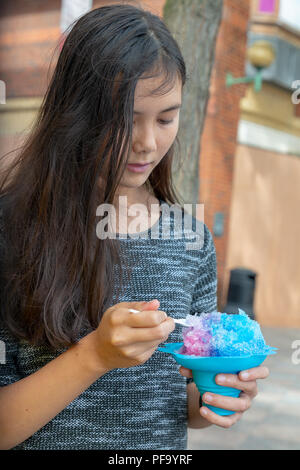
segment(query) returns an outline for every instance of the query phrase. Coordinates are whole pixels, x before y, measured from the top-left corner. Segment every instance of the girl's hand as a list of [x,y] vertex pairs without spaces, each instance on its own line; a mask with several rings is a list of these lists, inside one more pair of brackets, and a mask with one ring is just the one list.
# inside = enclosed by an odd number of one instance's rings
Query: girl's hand
[[[117,368],[126,368],[142,364],[148,360],[154,352],[160,343],[166,341],[169,335],[175,329],[175,324],[172,318],[168,317],[166,313],[157,309],[159,306],[159,301],[155,300],[148,302],[121,302],[111,307],[105,311],[97,329],[89,334],[91,351],[98,367],[108,371]],[[129,311],[129,309],[134,309],[140,312],[135,314]]]
[[[263,366],[258,367],[239,372],[238,376],[237,374],[218,374],[215,379],[217,384],[234,388],[241,390],[240,396],[237,398],[227,397],[209,392],[204,393],[202,397],[202,402],[210,405],[237,412],[228,416],[220,416],[203,405],[200,409],[200,415],[211,423],[224,428],[228,428],[240,420],[244,412],[250,408],[252,401],[257,394],[258,393],[256,381],[258,379],[263,379],[269,377],[269,371],[267,367]],[[179,372],[186,377],[192,378],[192,370],[180,366]],[[208,399],[210,395],[211,400]]]

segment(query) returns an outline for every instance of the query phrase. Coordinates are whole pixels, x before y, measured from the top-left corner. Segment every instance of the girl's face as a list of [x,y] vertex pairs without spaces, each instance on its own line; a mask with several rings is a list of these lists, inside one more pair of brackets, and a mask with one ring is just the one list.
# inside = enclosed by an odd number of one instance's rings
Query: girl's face
[[132,137],[132,153],[129,159],[129,164],[137,164],[148,163],[149,165],[140,172],[134,172],[132,168],[128,165],[123,176],[121,185],[130,188],[138,188],[144,184],[155,167],[163,158],[175,140],[178,131],[179,123],[180,108],[182,100],[182,87],[180,79],[178,77],[174,86],[167,94],[159,96],[150,95],[150,92],[159,86],[162,81],[162,77],[139,80],[135,89],[134,106],[133,139]]

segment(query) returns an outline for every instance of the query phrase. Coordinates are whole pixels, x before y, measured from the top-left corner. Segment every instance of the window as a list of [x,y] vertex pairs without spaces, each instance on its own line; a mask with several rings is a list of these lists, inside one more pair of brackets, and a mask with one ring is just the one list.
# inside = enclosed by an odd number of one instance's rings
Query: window
[[281,0],[280,2],[278,19],[282,22],[291,27],[300,31],[300,1],[298,0]]

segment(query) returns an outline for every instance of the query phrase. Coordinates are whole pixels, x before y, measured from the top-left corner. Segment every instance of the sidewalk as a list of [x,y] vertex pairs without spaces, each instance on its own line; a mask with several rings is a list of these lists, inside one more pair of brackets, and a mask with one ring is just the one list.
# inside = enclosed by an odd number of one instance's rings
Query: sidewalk
[[[245,412],[241,420],[228,429],[221,428],[214,425],[202,430],[188,429],[188,450],[201,449],[228,450],[232,449],[251,450],[257,449],[264,450],[279,449],[300,450],[300,365],[293,364],[292,355],[296,350],[291,347],[293,340],[300,340],[300,329],[282,328],[275,328],[269,327],[262,330],[266,343],[279,349],[276,355],[268,357],[264,363],[270,370],[269,378],[258,381],[258,394],[254,400],[250,409]],[[296,358],[300,358],[299,352]]]

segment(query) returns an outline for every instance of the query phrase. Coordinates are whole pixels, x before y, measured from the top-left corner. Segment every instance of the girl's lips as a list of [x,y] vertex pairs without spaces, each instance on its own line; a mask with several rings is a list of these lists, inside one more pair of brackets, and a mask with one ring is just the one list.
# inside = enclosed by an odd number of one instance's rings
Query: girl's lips
[[143,165],[127,164],[127,167],[129,171],[136,173],[144,172],[145,171],[150,167],[150,162],[149,164]]

